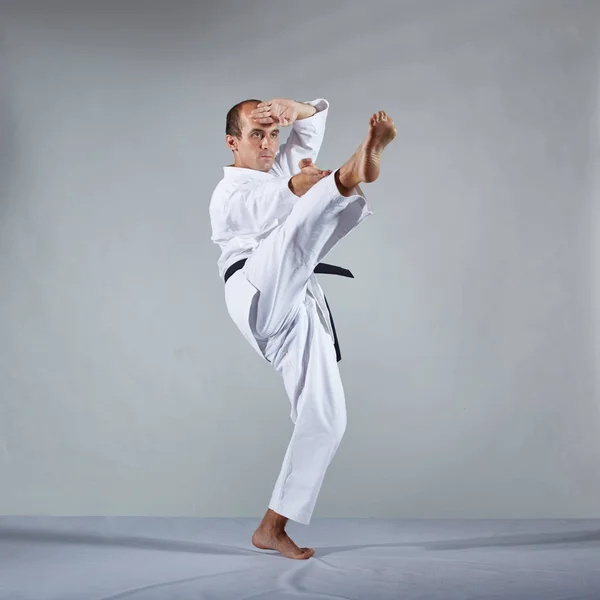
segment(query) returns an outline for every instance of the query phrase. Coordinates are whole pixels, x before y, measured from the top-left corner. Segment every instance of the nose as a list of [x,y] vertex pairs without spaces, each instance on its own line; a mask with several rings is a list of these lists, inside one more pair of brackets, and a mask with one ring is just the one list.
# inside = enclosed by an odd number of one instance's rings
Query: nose
[[268,148],[268,140],[267,136],[264,136],[261,141],[261,145],[260,143],[261,148],[265,149]]

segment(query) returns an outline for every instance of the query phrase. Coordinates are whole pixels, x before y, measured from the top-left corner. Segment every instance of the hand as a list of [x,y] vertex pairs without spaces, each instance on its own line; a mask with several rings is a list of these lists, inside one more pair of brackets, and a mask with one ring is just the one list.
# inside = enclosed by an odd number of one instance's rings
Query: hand
[[292,124],[297,120],[302,104],[291,99],[277,98],[266,102],[262,102],[258,104],[256,109],[249,114],[257,123],[266,124],[278,123],[282,126],[287,126]]
[[310,158],[299,160],[299,165],[301,172],[291,178],[288,185],[290,189],[296,196],[301,197],[317,183],[325,177],[331,174],[332,170],[321,170],[315,165]]
[[301,170],[301,172],[316,179],[320,179],[329,175],[332,173],[332,170],[322,170],[317,167],[313,162],[311,158],[306,158],[299,161],[298,165]]

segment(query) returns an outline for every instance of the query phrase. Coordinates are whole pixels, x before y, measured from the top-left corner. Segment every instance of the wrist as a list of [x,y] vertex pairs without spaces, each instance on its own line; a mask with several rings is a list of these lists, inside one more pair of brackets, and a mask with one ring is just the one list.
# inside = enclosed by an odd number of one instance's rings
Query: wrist
[[298,196],[298,185],[299,174],[291,177],[288,182],[288,187],[293,194],[297,196]]
[[291,177],[288,183],[288,187],[293,194],[298,197],[302,197],[310,187],[306,174],[301,172]]

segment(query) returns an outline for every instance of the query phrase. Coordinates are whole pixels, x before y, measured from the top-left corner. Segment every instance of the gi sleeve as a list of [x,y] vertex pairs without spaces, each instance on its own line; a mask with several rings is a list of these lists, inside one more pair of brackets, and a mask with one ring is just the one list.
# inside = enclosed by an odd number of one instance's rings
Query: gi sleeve
[[263,181],[250,180],[241,183],[229,194],[226,204],[228,227],[238,235],[252,234],[258,231],[265,232],[276,226],[287,218],[298,198],[289,188],[290,176],[282,176]]
[[312,117],[295,121],[285,143],[281,145],[275,157],[271,172],[278,177],[284,175],[291,176],[300,173],[298,162],[305,158],[311,158],[315,164],[323,141],[329,106],[329,102],[323,98],[306,102],[318,110]]

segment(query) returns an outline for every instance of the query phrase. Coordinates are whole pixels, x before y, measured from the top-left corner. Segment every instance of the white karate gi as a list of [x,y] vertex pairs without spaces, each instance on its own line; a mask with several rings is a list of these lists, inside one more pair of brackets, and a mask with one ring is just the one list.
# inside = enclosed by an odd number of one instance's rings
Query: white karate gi
[[338,447],[346,427],[345,397],[336,358],[331,324],[323,293],[313,269],[338,242],[372,212],[363,194],[342,197],[337,188],[333,173],[316,184],[302,197],[298,197],[287,187],[291,176],[300,173],[299,160],[310,157],[315,164],[322,143],[329,104],[324,98],[306,102],[317,108],[317,114],[294,122],[287,141],[279,147],[272,169],[268,173],[246,168],[224,167],[224,176],[213,192],[209,209],[213,234],[211,239],[222,249],[218,263],[219,273],[222,278],[228,267],[242,258],[249,258],[243,268],[230,277],[225,285],[225,299],[229,314],[245,338],[260,356],[267,359],[281,375],[291,404],[291,419],[295,426],[269,505],[272,510],[294,521],[308,525],[327,469]]

